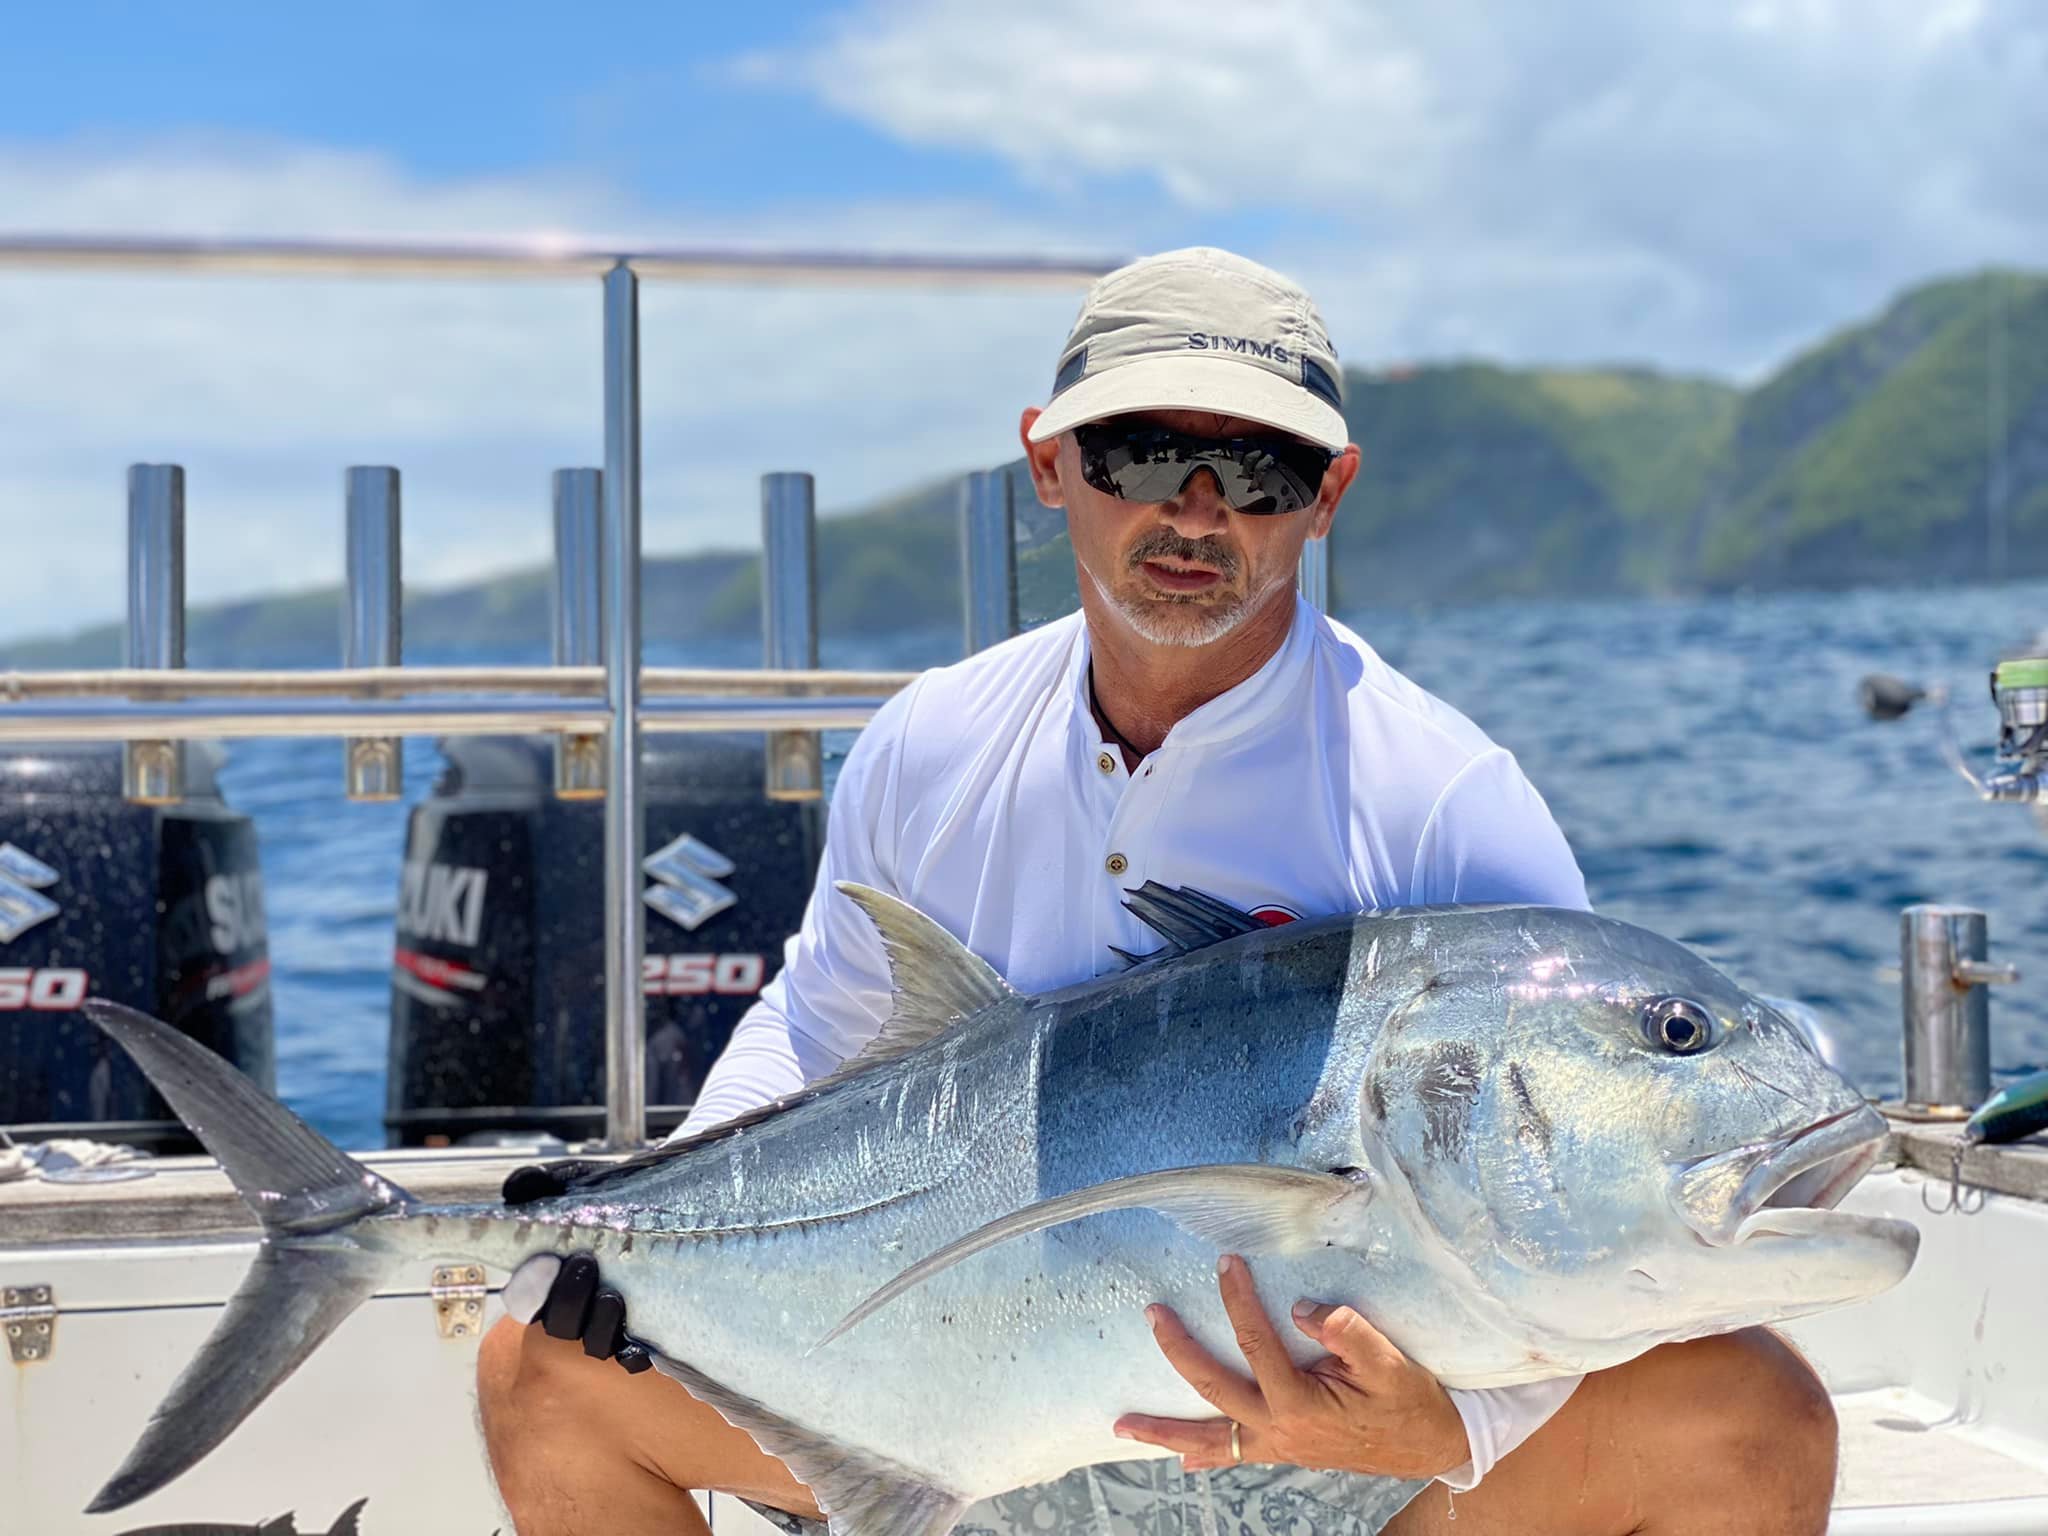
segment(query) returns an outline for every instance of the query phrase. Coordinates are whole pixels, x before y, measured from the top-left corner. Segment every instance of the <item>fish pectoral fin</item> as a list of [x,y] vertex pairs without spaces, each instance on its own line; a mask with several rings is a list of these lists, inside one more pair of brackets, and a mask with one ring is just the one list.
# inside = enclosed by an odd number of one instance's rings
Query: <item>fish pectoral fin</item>
[[892,1013],[877,1035],[833,1074],[810,1086],[817,1088],[908,1053],[958,1023],[996,1005],[1018,999],[1020,995],[989,965],[924,913],[893,896],[856,882],[840,881],[835,888],[858,905],[874,925],[884,946],[894,992]]
[[811,1348],[824,1347],[900,1295],[972,1255],[1002,1242],[1099,1212],[1122,1209],[1155,1209],[1222,1251],[1279,1254],[1301,1253],[1338,1242],[1343,1221],[1371,1200],[1371,1185],[1362,1173],[1350,1176],[1263,1164],[1226,1164],[1167,1170],[1116,1179],[1036,1203],[970,1232],[910,1267],[868,1297]]
[[779,1460],[809,1489],[826,1517],[831,1536],[947,1536],[970,1506],[970,1500],[930,1482],[914,1470],[883,1457],[836,1442],[791,1421],[682,1361],[656,1354],[654,1366],[755,1441],[763,1452]]

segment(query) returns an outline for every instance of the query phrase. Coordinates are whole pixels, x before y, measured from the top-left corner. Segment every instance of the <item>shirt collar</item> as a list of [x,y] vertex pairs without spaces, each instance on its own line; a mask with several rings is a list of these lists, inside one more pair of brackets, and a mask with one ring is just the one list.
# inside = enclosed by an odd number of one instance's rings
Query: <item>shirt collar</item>
[[[1307,677],[1319,612],[1297,593],[1292,621],[1280,647],[1255,673],[1181,719],[1172,728],[1163,746],[1203,744],[1242,736],[1260,728],[1295,700]],[[1080,616],[1079,637],[1069,662],[1068,691],[1077,722],[1096,741],[1104,740],[1088,702],[1088,670],[1092,647],[1085,619]]]

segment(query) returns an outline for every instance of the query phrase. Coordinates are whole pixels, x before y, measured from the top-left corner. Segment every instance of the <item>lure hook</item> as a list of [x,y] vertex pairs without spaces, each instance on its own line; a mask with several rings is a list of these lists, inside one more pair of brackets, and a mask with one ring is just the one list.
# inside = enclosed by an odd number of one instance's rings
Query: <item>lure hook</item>
[[1961,1180],[1962,1168],[1970,1143],[1959,1140],[1952,1148],[1949,1186],[1945,1203],[1937,1206],[1928,1197],[1929,1184],[1922,1184],[1920,1197],[1924,1208],[1936,1215],[1955,1213],[1970,1215],[1981,1210],[1985,1202],[1985,1191],[1974,1186],[1966,1189]]

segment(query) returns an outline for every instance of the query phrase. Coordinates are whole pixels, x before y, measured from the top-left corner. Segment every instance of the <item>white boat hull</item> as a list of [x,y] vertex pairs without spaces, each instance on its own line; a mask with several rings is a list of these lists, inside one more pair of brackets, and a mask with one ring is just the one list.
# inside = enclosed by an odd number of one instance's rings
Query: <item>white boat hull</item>
[[[459,1336],[442,1337],[425,1268],[372,1299],[218,1451],[167,1489],[116,1515],[80,1514],[210,1329],[254,1252],[251,1238],[40,1241],[8,1244],[9,1191],[0,1193],[0,1287],[49,1286],[58,1307],[49,1359],[1,1366],[12,1378],[0,1396],[0,1536],[107,1536],[171,1522],[259,1522],[292,1510],[302,1531],[321,1531],[360,1498],[364,1536],[417,1531],[480,1536],[511,1528],[493,1489],[475,1421],[473,1376],[477,1336],[500,1314],[494,1288]],[[1932,1215],[1921,1206],[1922,1174],[1894,1170],[1873,1175],[1845,1202],[1849,1208],[1912,1218],[1926,1235],[1914,1273],[1892,1293],[1788,1328],[1834,1392],[1845,1432],[1835,1532],[1898,1536],[1929,1530],[1969,1536],[2048,1531],[2048,1327],[2043,1327],[2042,1276],[2048,1276],[2048,1204],[1995,1195],[1975,1214]],[[733,1499],[708,1500],[714,1530],[725,1536],[771,1529]]]

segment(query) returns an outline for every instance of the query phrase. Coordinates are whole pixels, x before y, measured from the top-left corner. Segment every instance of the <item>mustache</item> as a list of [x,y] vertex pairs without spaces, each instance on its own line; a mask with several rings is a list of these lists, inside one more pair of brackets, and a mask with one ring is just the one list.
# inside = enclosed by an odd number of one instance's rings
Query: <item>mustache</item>
[[1209,566],[1225,577],[1238,575],[1240,561],[1235,551],[1218,539],[1188,540],[1169,527],[1159,526],[1149,530],[1129,550],[1126,557],[1127,567],[1134,570],[1147,561],[1159,559],[1177,559]]

